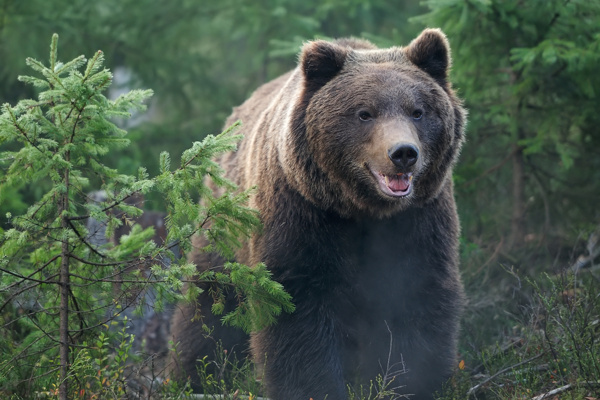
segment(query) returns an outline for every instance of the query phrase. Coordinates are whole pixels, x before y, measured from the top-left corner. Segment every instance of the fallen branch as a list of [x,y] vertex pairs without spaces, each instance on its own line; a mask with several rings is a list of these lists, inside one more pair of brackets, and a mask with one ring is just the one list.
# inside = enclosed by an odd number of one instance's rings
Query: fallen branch
[[593,261],[599,256],[600,256],[600,247],[596,247],[590,255],[585,256],[583,255],[579,256],[575,263],[571,266],[571,270],[575,272],[577,272],[580,270],[592,265]]
[[563,386],[556,389],[554,389],[546,393],[533,397],[532,400],[541,400],[553,395],[557,394],[562,393],[573,388],[573,384],[568,384]]
[[582,382],[577,384],[568,384],[558,388],[552,390],[543,394],[533,397],[532,400],[541,400],[553,395],[565,392],[569,390],[577,388],[579,386],[600,387],[600,382]]

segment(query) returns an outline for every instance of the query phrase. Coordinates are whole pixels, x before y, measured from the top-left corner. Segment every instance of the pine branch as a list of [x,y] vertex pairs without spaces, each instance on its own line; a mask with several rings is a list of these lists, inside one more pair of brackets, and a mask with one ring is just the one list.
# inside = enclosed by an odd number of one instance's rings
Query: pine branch
[[[43,271],[45,268],[60,257],[60,255],[56,255],[49,260],[36,270],[28,275],[29,276],[23,276],[23,277],[20,282],[15,282],[8,286],[3,289],[4,290],[8,290],[13,287],[17,286],[26,281],[30,281],[32,276]],[[10,274],[11,274],[11,272],[0,267],[0,271],[6,272]],[[40,284],[45,282],[41,281],[37,283]],[[0,310],[1,312],[1,307]]]
[[28,136],[26,132],[19,124],[12,110],[8,104],[5,104],[5,108],[12,120],[15,127],[19,132],[26,140],[29,144],[39,151],[40,153],[45,154],[43,150],[42,150],[33,142],[31,140]]
[[[125,201],[133,196],[140,194],[140,192],[138,191],[133,191],[121,199],[115,201],[101,210],[101,212],[106,212],[110,211],[114,208],[117,207],[125,202]],[[91,215],[87,214],[87,215],[68,217],[66,218],[70,221],[78,221],[87,219],[91,218]]]
[[[33,278],[30,276],[28,277],[17,273],[7,269],[0,267],[0,271],[21,279],[23,281],[35,282],[39,284],[57,284],[59,283],[54,281],[50,281],[47,279],[41,280]],[[58,255],[57,259],[61,257],[59,256]]]

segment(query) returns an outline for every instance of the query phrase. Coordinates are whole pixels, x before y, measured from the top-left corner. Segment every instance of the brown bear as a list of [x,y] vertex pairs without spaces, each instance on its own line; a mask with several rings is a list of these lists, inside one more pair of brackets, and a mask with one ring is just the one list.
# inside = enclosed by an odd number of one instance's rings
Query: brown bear
[[[426,29],[406,47],[379,49],[364,40],[311,41],[302,48],[297,69],[259,88],[244,104],[235,109],[228,122],[242,120],[244,137],[237,150],[219,158],[229,177],[243,189],[258,186],[250,205],[260,211],[263,227],[237,255],[237,261],[251,265],[264,261],[274,276],[292,296],[296,311],[281,316],[275,325],[251,335],[251,351],[261,368],[268,397],[273,400],[347,399],[347,384],[366,383],[381,373],[398,393],[412,395],[411,399],[430,399],[455,369],[459,320],[464,300],[457,259],[459,227],[453,192],[452,170],[463,141],[466,113],[447,79],[451,61],[448,40],[439,29]],[[194,375],[194,360],[208,354],[211,345],[203,341],[198,325],[188,323],[195,310],[185,309],[174,318],[173,339],[179,341],[183,367],[187,375]],[[217,325],[215,336],[223,335],[229,347],[244,336]],[[202,261],[217,264],[218,258]]]

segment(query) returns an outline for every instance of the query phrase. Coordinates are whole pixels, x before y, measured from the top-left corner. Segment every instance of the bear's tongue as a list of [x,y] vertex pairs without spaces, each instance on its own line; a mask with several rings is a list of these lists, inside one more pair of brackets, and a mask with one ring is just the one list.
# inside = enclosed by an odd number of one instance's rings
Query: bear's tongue
[[385,180],[386,184],[391,191],[396,192],[401,192],[405,191],[409,188],[410,184],[410,176],[407,174],[399,174],[401,175],[389,176],[385,175]]

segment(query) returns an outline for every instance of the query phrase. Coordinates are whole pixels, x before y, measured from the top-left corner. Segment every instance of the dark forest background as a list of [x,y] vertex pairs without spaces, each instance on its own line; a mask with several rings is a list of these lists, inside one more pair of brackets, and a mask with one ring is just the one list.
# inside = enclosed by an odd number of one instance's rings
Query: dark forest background
[[[164,150],[176,155],[206,135],[219,133],[233,106],[240,104],[259,86],[294,67],[301,43],[316,38],[363,37],[382,47],[408,44],[424,27],[440,27],[447,35],[453,51],[452,81],[469,112],[467,140],[453,178],[462,226],[461,249],[463,275],[470,301],[463,327],[461,354],[475,375],[483,348],[501,349],[539,328],[533,315],[546,315],[535,307],[540,282],[574,271],[591,279],[591,298],[598,298],[595,259],[600,253],[600,100],[600,0],[432,0],[419,2],[404,0],[168,0],[0,0],[0,104],[36,97],[35,89],[15,79],[26,72],[25,57],[46,61],[51,34],[60,34],[60,59],[66,60],[101,49],[115,78],[110,95],[136,88],[152,88],[155,93],[147,112],[136,117],[125,126],[134,145],[108,156],[111,165],[126,174],[134,174],[141,165],[153,175],[159,172],[159,153]],[[0,215],[23,213],[44,191],[43,182],[33,187],[13,187],[0,193]],[[150,195],[144,207],[161,212],[163,205]],[[577,289],[567,283],[556,292],[558,297]],[[6,230],[7,220],[0,216],[0,224]]]
[[[92,2],[81,0],[26,1],[2,0],[0,7],[0,101],[11,103],[34,96],[33,88],[17,81],[16,77],[26,72],[25,57],[45,60],[48,50],[48,38],[56,31],[62,39],[61,58],[65,60],[102,49],[105,54],[106,64],[116,75],[113,87],[154,89],[155,94],[150,113],[128,130],[136,145],[123,154],[115,154],[113,164],[126,172],[135,172],[141,164],[158,171],[158,154],[163,149],[178,154],[192,141],[221,130],[225,117],[261,84],[294,67],[300,45],[308,39],[353,36],[368,38],[380,46],[405,45],[426,26],[441,27],[449,37],[453,50],[454,66],[451,77],[470,112],[467,143],[455,176],[465,242],[485,248],[499,246],[507,256],[525,246],[552,257],[567,257],[583,234],[590,232],[600,220],[598,206],[600,177],[598,92],[600,85],[597,67],[599,60],[599,2],[561,1],[391,1],[336,0],[295,2],[284,0],[254,1],[224,0],[217,2],[182,0],[163,2],[152,0],[107,0]],[[35,193],[2,193],[2,210],[22,210]],[[159,210],[160,204],[149,204]]]

